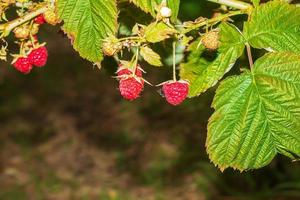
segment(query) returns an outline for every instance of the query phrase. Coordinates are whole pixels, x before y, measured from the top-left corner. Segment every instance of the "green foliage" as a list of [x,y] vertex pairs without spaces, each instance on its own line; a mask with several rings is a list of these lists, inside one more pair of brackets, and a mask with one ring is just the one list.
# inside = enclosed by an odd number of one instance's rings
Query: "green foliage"
[[149,13],[153,16],[155,17],[156,16],[155,9],[156,6],[159,5],[160,0],[155,0],[151,1],[145,0],[131,0],[129,1],[133,3],[147,13]]
[[162,41],[171,37],[169,36],[177,32],[174,28],[172,28],[166,24],[162,22],[158,22],[160,23],[152,23],[148,26],[145,29],[145,38],[148,42],[153,43],[161,42]]
[[245,24],[244,34],[246,38],[253,47],[258,48],[263,48],[275,51],[290,51],[300,53],[300,12],[300,8],[281,1],[272,1],[262,5],[254,9],[253,13],[251,14],[250,21]]
[[208,66],[210,62],[205,59],[202,55],[205,51],[205,47],[202,45],[200,40],[196,40],[189,46],[188,50],[190,53],[190,55],[189,55],[186,63],[182,63],[180,66],[180,75],[181,79],[186,80],[188,80],[191,85],[199,75],[200,74],[205,70],[206,66]]
[[168,2],[168,8],[169,6],[172,11],[171,21],[176,22],[178,15],[180,4],[180,0],[170,0],[166,1]]
[[[176,24],[180,0],[168,0],[167,4],[172,11],[171,21],[167,18],[162,18],[156,13],[163,0],[128,0],[154,17],[153,22],[146,25],[137,24],[127,27],[134,27],[128,37],[109,41],[108,36],[116,35],[117,25],[117,10],[116,1],[106,0],[99,1],[87,0],[58,0],[57,4],[59,17],[64,21],[63,29],[73,41],[74,48],[78,51],[82,57],[94,62],[100,62],[103,58],[101,48],[103,39],[108,39],[107,51],[115,52],[110,55],[122,56],[123,49],[140,48],[140,56],[152,66],[162,66],[161,56],[151,49],[151,43],[163,42],[168,39],[179,40],[184,47],[192,40],[189,33],[194,30],[200,31],[216,28],[213,33],[220,33],[209,37],[201,37],[188,46],[189,55],[186,62],[180,65],[180,77],[190,83],[189,97],[196,97],[216,85],[235,64],[237,60],[244,52],[245,44],[260,49],[265,49],[272,52],[257,60],[250,70],[246,70],[239,76],[234,76],[223,81],[217,92],[213,105],[216,110],[209,122],[207,144],[207,150],[211,160],[223,170],[229,166],[241,170],[253,169],[268,165],[277,153],[285,155],[293,159],[298,159],[300,155],[300,55],[300,8],[278,0],[260,4],[260,0],[251,0],[254,6],[246,10],[230,11],[224,14],[220,14],[212,19],[200,17],[194,21],[183,22],[180,26]],[[249,18],[245,24],[242,32],[233,24],[226,22],[231,16],[247,14]],[[252,65],[250,48],[247,48],[250,65]],[[211,50],[218,46],[219,41],[219,48],[215,53]],[[207,59],[208,55],[217,55],[212,59]]]
[[[230,70],[242,53],[244,48],[244,40],[241,34],[235,26],[227,23],[220,24],[221,45],[219,49],[218,56],[213,62],[209,63],[203,60],[203,58],[198,58],[201,54],[201,49],[203,52],[203,47],[196,51],[199,51],[191,54],[186,64],[183,64],[181,70],[185,71],[181,74],[181,78],[190,82],[190,89],[189,96],[192,97],[197,96],[204,92],[208,89],[216,84],[224,75],[224,74]],[[186,68],[192,68],[192,71],[188,69]],[[193,74],[186,73],[189,71]]]
[[69,38],[73,41],[73,45],[75,49],[79,52],[82,57],[87,59],[93,62],[99,62],[104,58],[101,52],[102,46],[102,40],[108,36],[116,33],[117,27],[117,9],[115,0],[103,0],[99,1],[89,0],[57,0],[57,6],[59,18],[64,21],[63,30],[67,33]]
[[255,5],[253,6],[258,6],[260,2],[260,0],[251,0],[251,2]]
[[300,41],[299,29],[300,25],[300,14],[299,9],[292,5],[278,1],[271,2],[258,6],[259,1],[252,1],[256,6],[249,20],[245,25],[244,36],[232,25],[223,23],[220,27],[221,43],[217,58],[211,62],[206,61],[203,57],[204,48],[198,45],[199,40],[190,46],[191,51],[187,63],[181,64],[181,78],[189,80],[190,84],[190,97],[197,96],[217,83],[232,66],[243,51],[246,42],[257,48],[271,49],[283,53],[270,53],[257,60],[252,71],[247,71],[239,76],[235,76],[223,81],[217,92],[213,105],[216,110],[209,122],[207,144],[207,150],[212,161],[222,170],[229,167],[241,170],[260,168],[270,163],[277,153],[285,155],[293,159],[298,159],[300,155],[300,123],[300,73],[300,56],[291,52],[299,53]]
[[270,53],[257,60],[251,73],[247,71],[242,74],[243,75],[231,77],[225,80],[218,89],[212,106],[217,110],[210,119],[208,128],[207,149],[210,159],[223,170],[228,167],[232,167],[241,170],[260,168],[270,163],[277,153],[283,154],[293,159],[299,158],[300,152],[300,109],[300,55],[289,53]]
[[144,47],[141,47],[141,49],[140,53],[142,57],[143,57],[145,61],[149,63],[150,65],[157,66],[157,67],[162,66],[161,58],[160,55],[155,52],[150,48],[146,46],[142,46]]

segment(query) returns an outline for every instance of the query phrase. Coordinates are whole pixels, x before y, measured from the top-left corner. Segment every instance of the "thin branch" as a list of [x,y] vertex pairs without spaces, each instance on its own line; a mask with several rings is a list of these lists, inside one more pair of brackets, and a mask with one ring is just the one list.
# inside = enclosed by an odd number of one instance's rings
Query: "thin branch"
[[138,63],[140,52],[140,44],[138,44],[135,56],[134,65],[134,73],[135,75],[138,69]]
[[45,12],[49,9],[49,5],[45,5],[23,16],[16,19],[0,25],[0,30],[2,33],[2,35],[0,37],[1,38],[8,36],[13,29],[26,22],[32,19]]
[[253,59],[250,45],[247,43],[246,46],[248,58],[251,71],[253,68],[253,64],[254,66]]
[[176,43],[174,40],[173,45],[173,81],[177,82],[176,81]]
[[236,0],[208,0],[208,1],[224,5],[238,9],[243,10],[245,10],[249,8],[250,6],[251,8],[251,4],[248,4],[248,3]]
[[236,15],[239,15],[247,13],[247,11],[245,10],[240,10],[236,11],[233,11],[226,14],[225,14],[215,17],[214,18],[203,21],[190,27],[188,27],[181,33],[185,34],[191,31],[199,28],[203,26],[207,26],[207,25],[222,21]]

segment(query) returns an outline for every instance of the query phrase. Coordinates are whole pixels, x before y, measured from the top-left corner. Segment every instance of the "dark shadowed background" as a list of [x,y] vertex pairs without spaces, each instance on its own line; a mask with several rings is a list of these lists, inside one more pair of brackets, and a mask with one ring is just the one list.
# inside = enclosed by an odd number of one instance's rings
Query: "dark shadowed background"
[[[128,102],[119,97],[118,84],[112,77],[117,65],[112,59],[105,59],[101,70],[93,67],[91,63],[83,60],[72,48],[69,41],[59,32],[59,28],[44,26],[39,36],[40,40],[47,42],[50,56],[46,68],[34,70],[30,75],[21,75],[8,64],[1,62],[0,73],[0,200],[7,200],[124,200],[203,200],[207,199],[218,200],[260,199],[281,200],[300,199],[300,162],[292,163],[289,159],[279,156],[268,166],[262,169],[242,173],[229,169],[222,173],[210,162],[205,151],[206,127],[208,119],[213,111],[210,107],[215,88],[197,98],[187,100],[183,105],[176,107],[169,106],[160,95],[157,88],[147,86],[141,98],[133,102]],[[182,1],[179,19],[186,20],[194,19],[201,15],[212,16],[214,4],[196,0]],[[155,69],[143,64],[144,68],[147,72],[146,79],[156,84],[167,80],[172,76],[170,67]],[[135,7],[127,7],[121,11],[120,21],[133,25],[136,15],[143,15]],[[236,67],[236,73],[240,65],[247,64],[245,57]],[[236,18],[237,25],[241,26],[240,20]],[[148,20],[147,16],[142,17],[141,21]],[[163,50],[163,46],[158,47]]]

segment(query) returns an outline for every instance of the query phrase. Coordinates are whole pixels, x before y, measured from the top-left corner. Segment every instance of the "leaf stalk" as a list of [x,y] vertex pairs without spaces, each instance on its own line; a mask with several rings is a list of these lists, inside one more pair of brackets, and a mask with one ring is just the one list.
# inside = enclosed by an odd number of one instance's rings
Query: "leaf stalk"
[[177,82],[176,81],[176,43],[174,40],[173,45],[173,81]]
[[253,69],[253,65],[254,65],[252,54],[250,45],[247,43],[246,46],[247,53],[250,67],[251,71]]
[[252,7],[252,5],[245,2],[240,1],[236,0],[208,0],[208,1],[216,3],[223,5],[224,5],[234,8],[242,10],[246,10],[251,7]]

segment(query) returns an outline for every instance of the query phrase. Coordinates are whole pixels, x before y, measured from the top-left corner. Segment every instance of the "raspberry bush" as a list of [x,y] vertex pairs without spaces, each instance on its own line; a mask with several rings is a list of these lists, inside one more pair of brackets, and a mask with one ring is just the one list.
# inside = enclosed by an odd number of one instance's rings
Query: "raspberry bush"
[[[1,40],[0,59],[6,61],[11,58],[13,67],[24,74],[30,73],[33,68],[47,66],[48,52],[45,43],[38,40],[39,30],[45,25],[60,26],[80,56],[100,67],[104,56],[112,56],[119,64],[115,77],[119,84],[120,94],[126,99],[131,101],[140,97],[144,88],[158,86],[162,91],[162,95],[168,103],[175,106],[179,105],[188,98],[198,97],[212,87],[218,86],[212,106],[215,111],[209,120],[206,147],[210,160],[222,170],[230,167],[241,171],[260,168],[270,163],[277,154],[282,154],[294,160],[300,159],[300,16],[300,7],[291,0],[272,0],[268,1],[252,0],[207,0],[221,5],[210,19],[202,16],[192,21],[183,22],[178,17],[181,0],[97,0],[1,0],[1,26],[0,24]],[[171,80],[166,80],[162,83],[149,83],[144,66],[145,62],[154,67],[172,66]],[[126,10],[129,4],[133,4],[149,15],[144,24],[136,23],[132,25],[123,17],[118,16],[121,10]],[[19,52],[11,52],[7,37],[12,35],[19,48]],[[238,60],[244,56],[248,56],[249,66],[239,66]],[[170,53],[170,59],[166,59],[156,48],[159,46]],[[261,57],[253,59],[252,48],[261,49]],[[16,11],[17,19],[10,19],[5,15],[11,10]],[[240,72],[230,76],[225,75],[233,68],[240,68]],[[245,19],[244,24],[238,24],[233,21],[238,15]],[[208,58],[206,54],[215,55]]]

